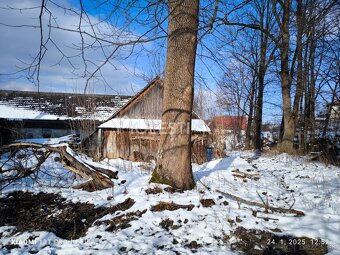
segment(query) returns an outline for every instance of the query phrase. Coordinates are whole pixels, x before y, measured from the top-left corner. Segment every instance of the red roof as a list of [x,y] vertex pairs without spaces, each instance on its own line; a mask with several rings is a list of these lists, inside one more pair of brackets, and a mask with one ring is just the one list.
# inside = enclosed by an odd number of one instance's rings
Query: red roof
[[227,130],[239,130],[237,129],[246,130],[247,120],[246,116],[215,116],[212,121],[213,128],[215,128]]

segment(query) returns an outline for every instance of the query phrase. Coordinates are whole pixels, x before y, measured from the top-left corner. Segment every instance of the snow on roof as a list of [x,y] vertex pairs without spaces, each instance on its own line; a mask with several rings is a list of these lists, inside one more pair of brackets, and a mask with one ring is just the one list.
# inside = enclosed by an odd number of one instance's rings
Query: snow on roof
[[60,116],[44,113],[39,111],[22,108],[6,105],[1,105],[0,103],[0,118],[11,119],[22,119],[51,120],[59,119],[63,120],[66,119],[66,116]]
[[0,118],[11,119],[41,119],[45,120],[70,119],[93,119],[101,121],[104,121],[123,106],[130,100],[131,96],[99,95],[88,95],[65,93],[57,93],[17,91],[10,91],[0,90]]
[[[138,119],[118,118],[114,118],[100,125],[99,128],[106,129],[124,129],[145,130],[160,130],[161,128],[161,120],[149,119]],[[200,119],[192,119],[192,131],[199,132],[210,132],[210,128],[206,125],[204,121]]]

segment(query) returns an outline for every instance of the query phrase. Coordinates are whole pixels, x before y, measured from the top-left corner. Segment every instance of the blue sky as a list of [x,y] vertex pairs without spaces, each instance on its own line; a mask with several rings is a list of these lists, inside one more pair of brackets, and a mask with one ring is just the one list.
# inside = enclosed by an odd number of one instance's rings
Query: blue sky
[[[107,64],[101,70],[103,76],[90,80],[88,92],[104,94],[133,95],[147,83],[145,76],[149,79],[162,72],[165,59],[166,38],[156,41],[136,46],[132,55],[130,46],[123,49],[111,60],[111,65]],[[80,52],[73,48],[79,47],[81,39],[78,33],[68,32],[53,28],[51,32],[51,37],[60,50],[68,56],[72,56],[71,61],[74,67],[64,58],[53,44],[49,43],[47,52],[42,62],[40,77],[40,90],[50,92],[64,92],[83,93],[86,79],[80,77],[84,70],[80,56],[74,56]],[[13,75],[5,75],[14,73],[27,66],[39,49],[39,29],[28,27],[11,27],[0,25],[0,55],[2,60],[0,64],[0,89],[37,91],[37,86],[28,80],[23,71]],[[209,59],[198,56],[196,61],[196,76],[204,79],[206,84],[202,85],[202,79],[197,78],[195,86],[208,90],[215,91],[209,94],[209,101],[216,101],[216,81],[222,77],[222,70]],[[39,8],[25,11],[0,9],[0,23],[13,26],[28,25],[38,25]],[[53,12],[54,18],[51,25],[73,29],[77,27],[79,20],[77,16],[66,14],[54,5],[48,5],[49,9]],[[118,42],[138,37],[145,32],[143,25],[134,24],[129,26],[128,32],[121,33],[117,38],[108,38],[113,41]],[[273,102],[265,103],[264,120],[279,120],[280,109],[272,104],[280,101],[280,96],[277,92]],[[108,47],[103,52],[98,48],[93,48],[86,51],[85,58],[98,64],[105,59],[104,54],[109,54],[112,49]],[[97,29],[101,31],[102,35],[111,34],[117,34],[121,27],[111,25],[107,22],[102,22],[97,25]],[[34,0],[14,0],[10,2],[10,6],[20,8],[39,6],[40,1]],[[105,6],[95,11],[89,7],[89,15],[93,24],[97,24],[101,16],[105,11]],[[112,17],[112,23],[126,28],[122,12],[121,17],[117,15]],[[69,8],[78,8],[76,4],[72,5],[72,2],[58,1]],[[47,33],[48,15],[45,14],[44,23],[45,38]],[[8,1],[0,0],[0,6],[5,7],[9,6]],[[85,42],[93,44],[93,39],[84,37]],[[90,29],[84,20],[83,24],[84,30]],[[94,67],[88,62],[89,72],[93,71]],[[202,52],[202,47],[198,45],[198,55]],[[134,9],[131,14],[138,13],[138,9]],[[93,1],[86,1],[85,9],[89,3]],[[162,25],[166,30],[166,20]],[[73,0],[74,4],[79,2]]]
[[[39,48],[39,29],[28,27],[11,27],[0,25],[0,54],[1,58],[0,69],[0,89],[13,90],[24,90],[37,91],[37,86],[28,80],[25,72],[16,73],[21,69],[27,67],[27,63],[31,62],[33,58],[37,53]],[[72,58],[72,63],[76,68],[75,70],[61,54],[53,44],[49,43],[48,49],[42,62],[40,76],[40,90],[53,92],[57,91],[64,92],[73,92],[82,93],[86,82],[85,78],[80,78],[83,72],[83,67],[79,56]],[[106,79],[107,85],[101,79],[94,79],[89,82],[89,92],[108,94],[132,94],[146,83],[140,76],[149,70],[145,70],[148,65],[147,58],[139,59],[137,63],[135,59],[122,59],[118,57],[112,60],[112,65],[107,65],[102,68],[102,76]],[[38,25],[38,21],[39,9],[35,9],[24,11],[0,9],[0,23],[13,26],[28,25]],[[51,37],[61,50],[70,56],[80,53],[72,48],[80,46],[80,38],[78,34],[63,31],[56,29],[52,29]],[[76,16],[66,15],[59,9],[54,6],[49,6],[55,16],[59,26],[67,28],[74,28],[77,24],[78,20]],[[33,7],[39,5],[39,1],[31,0],[15,0],[10,2],[10,6],[18,8]],[[101,63],[104,58],[103,53],[98,49],[95,49],[86,51],[86,58]],[[111,27],[107,24],[102,24],[104,31],[110,32]],[[1,1],[0,6],[5,7],[9,6],[8,1]],[[47,14],[43,20],[47,25],[48,19]],[[44,26],[45,36],[47,36],[47,26]],[[90,44],[92,39],[85,38]],[[93,22],[96,22],[96,18],[92,16]],[[94,68],[89,67],[91,72]],[[120,55],[124,56],[124,52]]]
[[[131,94],[145,85],[146,81],[140,77],[145,76],[150,79],[157,74],[162,72],[165,60],[166,38],[135,47],[132,55],[126,58],[131,53],[128,46],[112,59],[112,65],[106,65],[101,69],[107,85],[101,79],[93,80],[88,84],[95,84],[94,93],[117,94]],[[21,72],[15,75],[5,75],[14,73],[27,66],[23,63],[29,63],[39,50],[39,29],[27,27],[11,27],[0,25],[0,55],[3,60],[0,64],[0,89],[27,90],[37,90],[37,86],[27,80],[27,73]],[[80,56],[72,58],[72,64],[76,65],[77,71],[72,67],[64,57],[61,61],[62,56],[53,44],[49,43],[47,51],[42,63],[40,78],[40,91],[49,91],[82,92],[86,80],[78,77],[84,74]],[[26,24],[38,26],[39,8],[31,10],[21,11],[0,9],[0,23],[16,26]],[[61,50],[68,55],[80,54],[71,48],[79,47],[81,39],[79,34],[52,29],[51,37]],[[98,27],[103,33],[110,34],[112,30],[121,28],[109,24],[110,22],[128,29],[129,35],[137,37],[143,34],[147,28],[135,22],[132,26],[127,27],[122,13],[118,11],[111,19],[101,23]],[[79,21],[78,17],[67,14],[55,6],[49,4],[48,8],[52,11],[56,22],[52,21],[52,26],[57,24],[61,27],[75,29]],[[209,88],[215,89],[216,80],[221,74],[215,69],[208,70],[198,57],[196,73],[205,78]],[[104,5],[96,9],[92,8],[94,1],[84,1],[84,8],[88,10],[92,23],[96,24],[107,9]],[[10,2],[10,7],[21,8],[39,6],[40,2],[36,0],[14,0]],[[92,61],[99,63],[105,58],[99,49],[86,50],[86,57]],[[79,1],[73,0],[68,3],[64,1],[58,1],[65,6],[72,8],[79,8]],[[45,14],[44,36],[47,36],[48,29],[46,25],[48,21],[48,15]],[[139,8],[128,11],[131,16],[138,14]],[[0,7],[9,7],[8,1],[0,1]],[[166,18],[161,27],[166,30],[167,23]],[[92,44],[92,39],[84,37],[85,41]],[[84,29],[90,29],[84,20],[83,25]],[[211,67],[212,63],[205,59],[205,63]],[[114,38],[113,41],[125,40],[120,38]],[[153,32],[151,31],[147,37],[151,37]],[[167,17],[164,9],[163,18]],[[143,6],[143,0],[139,2]],[[214,75],[213,79],[210,72]],[[105,53],[109,54],[110,50]]]

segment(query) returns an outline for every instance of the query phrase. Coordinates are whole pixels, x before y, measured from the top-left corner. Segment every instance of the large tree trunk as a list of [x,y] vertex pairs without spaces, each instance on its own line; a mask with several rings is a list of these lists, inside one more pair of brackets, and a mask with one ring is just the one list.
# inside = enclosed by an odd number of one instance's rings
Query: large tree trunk
[[292,112],[287,112],[289,113],[284,113],[284,128],[283,133],[282,140],[279,146],[279,151],[291,154],[293,154],[294,150],[293,144],[294,145],[295,125],[295,121],[292,115]]
[[169,0],[169,8],[168,40],[164,84],[164,95],[161,134],[159,153],[156,167],[151,178],[151,182],[164,183],[180,189],[192,189],[194,185],[191,163],[191,121],[193,100],[194,76],[198,23],[199,0]]
[[294,147],[295,121],[294,114],[291,107],[291,80],[289,68],[289,44],[290,38],[289,27],[291,0],[286,0],[283,4],[283,16],[281,24],[281,42],[279,48],[280,50],[281,70],[280,74],[281,78],[282,93],[283,105],[283,110],[284,126],[282,140],[279,147],[280,152],[285,152],[291,154],[293,153]]

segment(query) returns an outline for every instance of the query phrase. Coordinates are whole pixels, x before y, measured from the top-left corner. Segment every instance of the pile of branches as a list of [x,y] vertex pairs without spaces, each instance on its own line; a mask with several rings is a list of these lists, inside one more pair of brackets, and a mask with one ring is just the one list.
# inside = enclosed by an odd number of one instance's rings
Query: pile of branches
[[[0,150],[0,154],[9,153],[7,158],[0,166],[0,185],[1,189],[18,180],[30,176],[37,175],[43,163],[49,158],[52,153],[56,153],[60,155],[60,160],[63,166],[74,173],[84,178],[86,182],[74,188],[82,188],[91,191],[100,190],[112,187],[114,184],[112,179],[117,179],[118,172],[113,172],[109,170],[90,165],[83,160],[71,149],[66,145],[45,145],[34,143],[28,143],[22,142],[3,146]],[[21,158],[28,156],[22,153],[23,150],[30,150],[30,156],[33,156],[35,164],[23,164]]]

